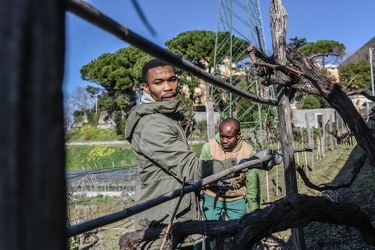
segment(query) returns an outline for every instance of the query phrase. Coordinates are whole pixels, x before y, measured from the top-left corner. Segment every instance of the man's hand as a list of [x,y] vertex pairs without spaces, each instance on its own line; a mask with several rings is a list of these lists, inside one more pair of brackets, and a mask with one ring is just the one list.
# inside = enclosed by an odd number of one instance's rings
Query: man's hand
[[[275,165],[277,165],[281,163],[282,161],[282,156],[278,151],[272,150],[266,149],[268,150],[263,150],[258,152],[253,156],[249,158],[244,158],[238,161],[238,164],[241,164],[251,160],[262,159],[269,155],[271,155],[273,156],[271,160],[265,161],[262,162],[262,166],[265,170],[269,170]],[[241,171],[242,172],[246,172],[250,169],[246,168]]]
[[278,165],[282,163],[282,157],[281,152],[277,151],[274,151],[273,154],[274,154],[274,158],[268,162],[267,166],[271,168],[275,165]]
[[216,194],[214,200],[214,208],[216,208],[216,204],[219,197],[219,196],[223,195],[229,190],[234,190],[234,187],[232,185],[230,180],[228,179],[222,179],[224,180],[219,180],[217,183],[213,184],[213,186],[216,190]]

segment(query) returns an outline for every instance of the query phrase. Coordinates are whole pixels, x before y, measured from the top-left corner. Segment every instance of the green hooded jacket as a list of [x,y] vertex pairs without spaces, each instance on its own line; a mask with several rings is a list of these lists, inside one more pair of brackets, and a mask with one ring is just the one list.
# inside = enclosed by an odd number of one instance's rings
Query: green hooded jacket
[[[135,204],[141,203],[166,193],[182,187],[183,178],[186,177],[185,183],[193,183],[200,179],[231,167],[237,164],[237,159],[230,159],[223,161],[200,161],[194,152],[188,146],[186,137],[184,131],[178,122],[179,116],[179,111],[183,108],[183,104],[181,100],[177,98],[172,100],[148,103],[138,105],[132,108],[128,117],[126,125],[125,134],[126,138],[131,144],[138,161],[138,171],[135,198]],[[178,197],[135,215],[135,223],[136,229],[142,229],[139,223],[142,219],[153,220],[159,220],[165,217],[165,215],[171,215],[177,205]],[[184,196],[176,214],[175,222],[179,221],[194,220],[199,219],[199,205],[198,200],[194,193],[189,193]],[[190,245],[197,239],[185,239],[186,245]],[[169,222],[171,218],[168,218],[165,223]]]

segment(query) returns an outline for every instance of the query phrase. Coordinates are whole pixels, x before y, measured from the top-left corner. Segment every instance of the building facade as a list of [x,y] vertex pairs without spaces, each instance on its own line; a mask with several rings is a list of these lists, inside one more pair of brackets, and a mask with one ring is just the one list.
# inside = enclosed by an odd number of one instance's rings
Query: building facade
[[326,123],[330,120],[331,122],[335,122],[339,120],[342,120],[337,111],[331,108],[327,108],[323,109],[312,109],[296,110],[292,110],[292,122],[295,128],[296,127],[300,127],[305,128],[309,126],[309,127],[314,128],[320,128],[324,127]]

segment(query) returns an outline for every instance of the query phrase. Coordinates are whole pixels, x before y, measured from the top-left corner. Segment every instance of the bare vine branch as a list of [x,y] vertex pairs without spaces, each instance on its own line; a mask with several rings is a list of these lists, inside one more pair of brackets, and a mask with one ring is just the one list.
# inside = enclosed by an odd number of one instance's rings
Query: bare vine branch
[[[284,65],[280,65],[276,63],[273,57],[269,57],[261,51],[259,51],[255,46],[249,46],[247,50],[255,68],[256,73],[260,76],[265,78],[263,82],[262,82],[265,86],[274,85],[288,86],[294,89],[306,92],[310,94],[317,95],[321,94],[315,86],[310,84],[304,84],[300,83],[303,77],[309,79],[309,76],[303,72],[296,69],[290,66]],[[288,76],[289,80],[285,80],[273,77],[274,70],[277,70]],[[302,61],[306,67],[311,70],[312,68],[311,63],[308,58],[302,58]],[[264,62],[258,62],[260,58]],[[323,93],[327,94],[326,92]]]
[[339,185],[334,186],[330,185],[319,186],[312,183],[308,178],[306,174],[303,169],[299,166],[297,164],[296,169],[296,170],[300,175],[305,185],[310,188],[318,191],[331,190],[337,190],[343,188],[347,188],[351,186],[357,177],[367,158],[367,156],[365,153],[361,155],[361,157],[355,162],[354,166],[351,179],[346,183]]
[[[234,237],[232,244],[231,249],[249,249],[263,238],[268,237],[273,233],[283,231],[290,228],[303,227],[314,221],[320,222],[324,222],[355,227],[359,230],[364,241],[368,244],[375,246],[375,229],[372,225],[369,217],[365,210],[353,203],[340,203],[334,202],[322,196],[314,197],[298,194],[291,194],[264,209],[245,215],[240,220],[222,221],[195,221],[179,222],[174,224],[171,231],[172,235],[172,248],[175,248],[186,236],[194,234],[199,234],[217,237],[220,236],[229,236]],[[160,224],[143,230],[126,233],[120,238],[119,242],[120,250],[124,250],[137,249],[134,247],[143,241],[152,241],[157,239],[163,237],[167,224]]]
[[353,135],[354,134],[350,131],[348,131],[340,135],[338,135],[338,131],[339,130],[335,129],[332,131],[330,130],[329,125],[330,120],[329,119],[325,125],[325,129],[327,133],[332,135],[337,139],[337,143],[340,144],[344,144],[346,143],[351,144],[351,138]]

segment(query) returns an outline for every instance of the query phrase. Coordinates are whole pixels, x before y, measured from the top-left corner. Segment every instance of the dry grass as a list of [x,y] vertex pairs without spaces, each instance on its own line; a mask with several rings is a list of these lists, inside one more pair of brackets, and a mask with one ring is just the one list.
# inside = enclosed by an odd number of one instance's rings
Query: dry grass
[[[319,160],[315,160],[315,164],[313,172],[311,166],[305,168],[308,177],[314,184],[318,185],[323,184],[338,185],[349,182],[351,176],[354,162],[359,158],[363,151],[357,144],[353,145],[340,145],[335,150],[326,152],[325,158]],[[304,228],[305,240],[307,249],[375,249],[363,242],[357,230],[353,228],[323,223],[314,222]],[[350,188],[346,188],[335,191],[327,191],[323,193],[306,187],[301,178],[297,175],[298,189],[299,193],[312,196],[323,195],[328,196],[332,199],[339,202],[354,202],[370,211],[370,216],[375,219],[373,212],[375,208],[375,203],[373,198],[375,190],[374,170],[366,160],[365,164],[357,178]],[[269,187],[269,195],[267,196],[267,188],[266,183],[267,177],[265,172],[261,172],[262,192],[262,202],[274,201],[285,196],[281,193],[282,177],[282,165],[268,173]],[[266,245],[272,249],[293,249],[290,242],[290,229],[288,231],[276,233],[270,238],[264,240],[264,245],[257,247],[264,250]],[[305,161],[301,153],[299,159],[301,165],[309,160]],[[298,157],[296,155],[296,161],[298,164]],[[278,186],[274,185],[277,181]]]

